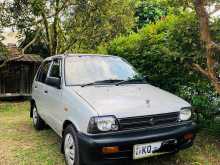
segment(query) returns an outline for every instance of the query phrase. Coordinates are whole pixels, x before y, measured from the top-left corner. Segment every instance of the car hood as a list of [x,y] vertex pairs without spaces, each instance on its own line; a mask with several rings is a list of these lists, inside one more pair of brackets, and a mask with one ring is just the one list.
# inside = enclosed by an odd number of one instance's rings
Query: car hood
[[97,112],[100,116],[107,115],[114,115],[118,118],[123,118],[128,117],[149,115],[166,113],[175,112],[179,111],[182,107],[189,107],[190,104],[178,97],[170,93],[148,84],[128,84],[122,85],[117,86],[113,85],[105,85],[107,86],[102,85],[81,87],[72,87],[74,91],[90,104]]

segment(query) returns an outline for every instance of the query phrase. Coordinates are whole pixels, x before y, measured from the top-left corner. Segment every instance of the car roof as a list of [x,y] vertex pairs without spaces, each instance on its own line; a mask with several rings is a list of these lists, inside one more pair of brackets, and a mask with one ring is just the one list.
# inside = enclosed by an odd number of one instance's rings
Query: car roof
[[116,56],[111,55],[97,54],[59,54],[61,55],[56,55],[48,57],[43,61],[48,61],[59,58],[74,57],[118,57]]

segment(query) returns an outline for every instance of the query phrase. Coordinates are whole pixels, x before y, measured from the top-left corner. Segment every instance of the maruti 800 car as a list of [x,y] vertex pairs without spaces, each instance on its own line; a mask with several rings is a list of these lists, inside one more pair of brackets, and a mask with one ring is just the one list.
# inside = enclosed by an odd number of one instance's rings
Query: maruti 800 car
[[96,165],[113,163],[119,160],[135,160],[158,155],[174,153],[178,151],[192,146],[196,133],[196,126],[190,117],[192,116],[191,105],[182,99],[172,94],[151,85],[125,60],[117,56],[105,55],[70,54],[53,56],[45,59],[38,71],[34,80],[33,85],[30,114],[33,119],[33,124],[36,129],[40,130],[44,128],[45,124],[49,125],[62,139],[62,150],[67,165],[92,164]]

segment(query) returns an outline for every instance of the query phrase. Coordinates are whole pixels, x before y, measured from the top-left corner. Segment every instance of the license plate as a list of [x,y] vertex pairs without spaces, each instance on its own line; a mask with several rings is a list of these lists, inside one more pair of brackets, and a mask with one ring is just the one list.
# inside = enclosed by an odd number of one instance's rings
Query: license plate
[[149,157],[156,155],[158,154],[153,152],[156,151],[160,149],[162,142],[153,142],[155,143],[141,144],[134,145],[133,150],[133,159],[139,159]]

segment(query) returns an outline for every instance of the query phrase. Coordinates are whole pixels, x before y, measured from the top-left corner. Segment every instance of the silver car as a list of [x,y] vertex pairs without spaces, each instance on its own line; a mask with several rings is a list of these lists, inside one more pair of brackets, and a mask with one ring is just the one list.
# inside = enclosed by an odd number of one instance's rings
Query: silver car
[[67,165],[92,164],[97,165],[99,164],[112,163],[119,160],[133,159],[134,160],[158,155],[174,153],[180,150],[192,146],[195,137],[196,129],[196,125],[191,119],[191,105],[182,99],[172,94],[151,85],[125,60],[117,56],[103,55],[74,54],[58,55],[45,59],[38,71],[35,77],[33,84],[30,115],[33,119],[34,127],[38,130],[42,130],[47,123],[62,139],[62,151],[64,154]]

